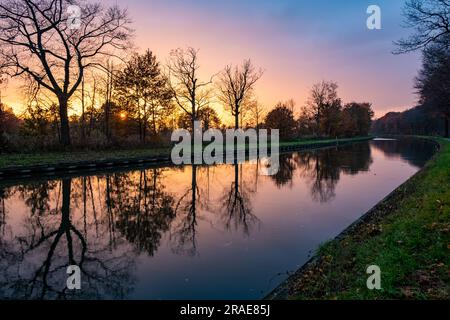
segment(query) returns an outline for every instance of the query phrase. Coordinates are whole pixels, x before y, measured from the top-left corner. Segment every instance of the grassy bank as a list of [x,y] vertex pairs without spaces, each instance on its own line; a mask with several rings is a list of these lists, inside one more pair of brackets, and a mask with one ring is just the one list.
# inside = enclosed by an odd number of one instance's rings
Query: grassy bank
[[5,168],[19,166],[50,165],[61,163],[68,163],[84,161],[94,161],[104,159],[122,159],[146,157],[151,157],[161,155],[169,154],[170,150],[169,148],[159,148],[145,149],[116,150],[90,151],[53,152],[37,153],[28,153],[0,154],[0,168]]
[[[289,299],[450,299],[450,142],[440,138],[441,150],[427,164],[424,169],[395,191],[386,199],[369,212],[360,222],[356,224],[340,237],[325,244],[320,248],[315,258],[287,281],[284,289]],[[381,270],[381,290],[369,290],[366,285],[367,277],[366,270],[369,265],[378,265]]]
[[353,137],[351,138],[329,139],[304,140],[290,141],[280,141],[280,147],[301,146],[309,145],[314,144],[326,144],[336,142],[340,143],[364,141],[368,139],[368,137]]
[[[170,155],[170,147],[162,148],[145,148],[121,150],[87,151],[56,152],[34,153],[26,153],[0,154],[0,168],[4,168],[20,166],[49,165],[54,165],[60,163],[68,163],[84,161],[95,161],[103,159],[123,159],[138,158],[153,157],[161,155]],[[316,146],[325,145],[334,142],[342,143],[362,140],[366,140],[368,137],[357,137],[353,138],[341,139],[311,140],[305,140],[280,142],[280,148],[286,147],[305,146],[312,145]]]

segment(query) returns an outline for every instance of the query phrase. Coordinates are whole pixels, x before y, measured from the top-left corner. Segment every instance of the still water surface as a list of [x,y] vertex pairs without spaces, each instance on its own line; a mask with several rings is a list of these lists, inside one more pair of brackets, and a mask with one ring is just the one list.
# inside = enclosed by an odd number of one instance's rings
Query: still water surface
[[[279,173],[274,176],[259,176],[259,164],[249,163],[233,165],[142,168],[82,176],[70,176],[52,180],[0,181],[0,298],[172,299],[255,299],[264,297],[293,271],[302,265],[321,243],[334,237],[422,167],[435,151],[432,143],[416,140],[379,140],[320,150],[286,154],[281,155]],[[74,264],[81,266],[81,291],[66,290],[66,267]]]

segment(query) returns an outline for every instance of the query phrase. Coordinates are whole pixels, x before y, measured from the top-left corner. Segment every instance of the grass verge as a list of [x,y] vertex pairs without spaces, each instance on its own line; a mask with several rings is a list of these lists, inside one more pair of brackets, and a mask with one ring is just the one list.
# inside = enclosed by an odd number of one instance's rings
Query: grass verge
[[[437,139],[442,149],[433,157],[421,171],[392,193],[389,197],[374,208],[358,223],[341,236],[321,246],[314,259],[289,279],[286,283],[287,298],[292,299],[450,299],[450,141],[442,139]],[[366,280],[369,276],[366,272],[368,265],[378,265],[381,270],[381,290],[367,290]]]

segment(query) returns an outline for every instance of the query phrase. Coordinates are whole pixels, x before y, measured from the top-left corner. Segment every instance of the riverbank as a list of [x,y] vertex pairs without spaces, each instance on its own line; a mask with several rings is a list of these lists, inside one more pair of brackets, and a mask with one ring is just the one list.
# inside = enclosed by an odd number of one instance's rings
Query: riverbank
[[[147,164],[150,163],[161,164],[170,162],[171,147],[160,147],[162,148],[119,150],[91,151],[55,152],[24,154],[17,153],[13,154],[0,154],[0,178],[25,175],[69,171],[90,169],[98,169],[123,166]],[[372,137],[354,137],[356,138],[317,140],[310,140],[290,141],[280,142],[280,151],[283,152],[316,148],[338,145],[372,139]]]
[[[424,168],[392,193],[335,239],[323,245],[312,259],[269,295],[267,299],[450,299],[450,141],[443,139],[435,139],[440,145],[440,151],[428,162]],[[366,271],[369,265],[378,265],[381,270],[381,290],[368,290],[366,283],[369,276]]]

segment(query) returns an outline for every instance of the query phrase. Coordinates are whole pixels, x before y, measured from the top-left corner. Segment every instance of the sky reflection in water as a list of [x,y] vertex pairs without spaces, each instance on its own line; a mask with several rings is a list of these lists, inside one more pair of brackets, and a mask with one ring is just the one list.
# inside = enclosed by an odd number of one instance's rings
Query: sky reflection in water
[[[0,298],[12,298],[163,299],[261,298],[287,277],[287,272],[293,271],[304,263],[319,244],[335,236],[419,169],[434,152],[434,146],[427,142],[414,140],[394,140],[355,144],[342,147],[281,155],[279,174],[270,177],[257,175],[259,164],[239,164],[235,165],[152,168],[31,182],[10,183],[0,180]],[[71,264],[80,265],[82,272],[82,289],[76,292],[65,289],[66,267]]]

